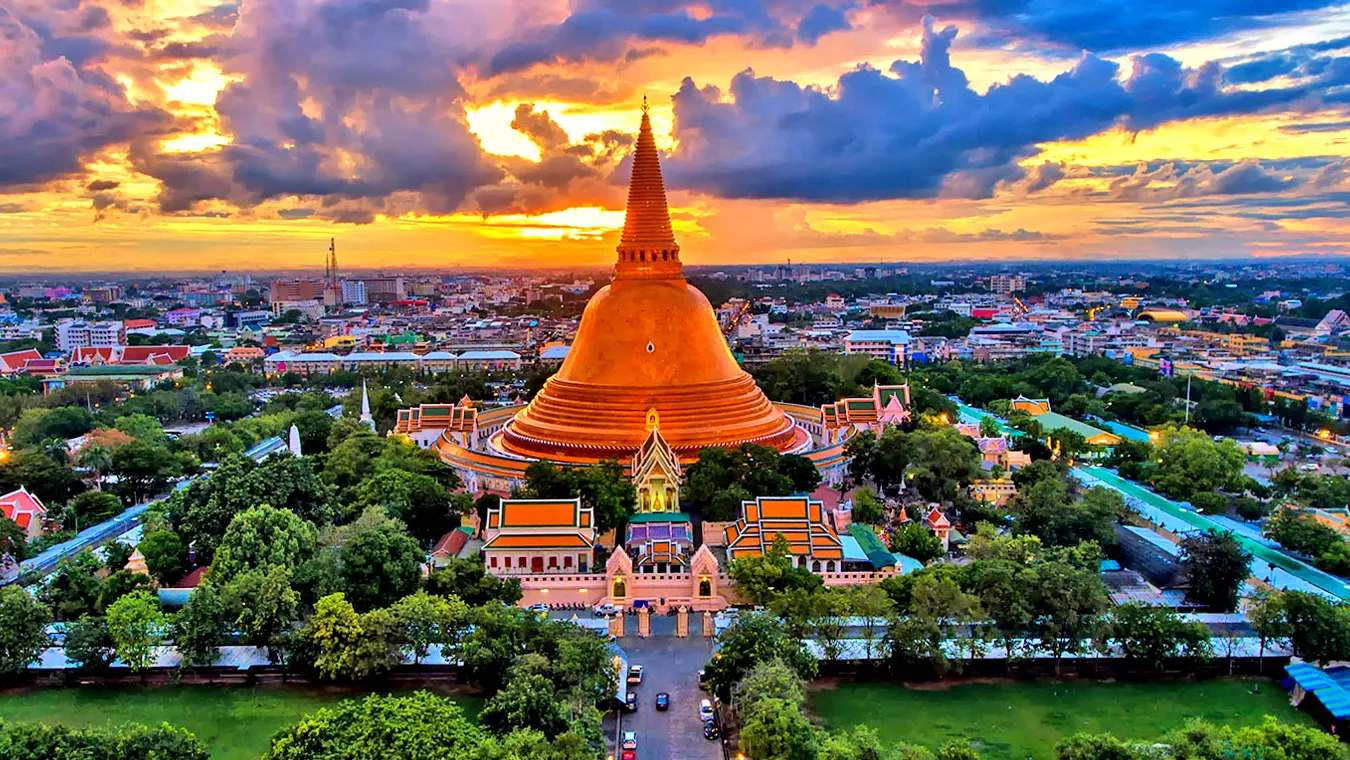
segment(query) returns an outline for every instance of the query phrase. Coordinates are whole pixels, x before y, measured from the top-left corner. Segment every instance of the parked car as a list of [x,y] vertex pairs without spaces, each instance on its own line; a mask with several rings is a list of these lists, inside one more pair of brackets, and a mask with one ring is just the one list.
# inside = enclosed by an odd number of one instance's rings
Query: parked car
[[621,760],[636,760],[636,752],[629,750],[622,751]]
[[627,750],[636,750],[638,746],[638,741],[636,732],[632,731],[625,731],[623,735],[622,744],[622,749]]
[[542,617],[546,617],[548,615],[549,609],[547,605],[542,603],[529,606],[527,609],[534,612]]
[[708,699],[704,699],[700,701],[699,710],[699,716],[701,720],[710,721],[715,718],[715,713],[711,701]]
[[659,711],[666,711],[669,707],[669,694],[665,692],[661,692],[656,695],[655,702],[655,708]]
[[609,616],[617,614],[621,611],[620,608],[615,605],[607,603],[595,606],[592,611],[598,615]]
[[705,721],[703,731],[706,739],[711,740],[717,740],[720,736],[720,732],[716,723],[710,720],[711,721]]
[[640,684],[642,680],[644,671],[642,665],[632,665],[629,669],[627,677],[627,684]]
[[628,712],[635,712],[638,708],[638,696],[636,692],[631,690],[627,692],[625,702],[625,710]]
[[700,669],[697,676],[699,688],[705,690],[708,688],[707,683],[707,678],[705,670]]

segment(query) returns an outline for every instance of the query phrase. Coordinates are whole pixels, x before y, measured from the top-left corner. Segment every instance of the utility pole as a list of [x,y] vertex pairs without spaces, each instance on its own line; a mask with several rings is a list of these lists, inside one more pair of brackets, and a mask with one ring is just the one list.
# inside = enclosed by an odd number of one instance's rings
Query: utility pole
[[1187,390],[1185,404],[1185,425],[1189,425],[1189,416],[1191,400],[1191,383],[1193,372],[1188,372],[1187,379],[1188,377]]

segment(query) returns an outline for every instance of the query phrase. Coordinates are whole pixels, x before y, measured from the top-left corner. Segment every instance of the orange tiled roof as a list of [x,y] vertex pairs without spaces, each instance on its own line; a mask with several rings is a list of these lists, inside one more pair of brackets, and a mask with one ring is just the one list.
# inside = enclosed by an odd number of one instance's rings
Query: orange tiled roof
[[728,558],[762,555],[779,535],[788,541],[790,554],[807,555],[818,558],[843,558],[842,542],[826,516],[821,502],[804,496],[761,497],[755,501],[742,502],[743,517],[725,529]]

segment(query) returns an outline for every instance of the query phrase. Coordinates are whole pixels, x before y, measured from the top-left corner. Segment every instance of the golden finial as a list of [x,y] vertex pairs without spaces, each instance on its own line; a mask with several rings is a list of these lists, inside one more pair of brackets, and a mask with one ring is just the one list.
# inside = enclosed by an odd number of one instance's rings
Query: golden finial
[[646,94],[644,94],[641,109],[643,114],[646,115],[648,112],[649,108]]
[[656,408],[652,407],[647,411],[645,428],[648,433],[659,428],[659,414]]

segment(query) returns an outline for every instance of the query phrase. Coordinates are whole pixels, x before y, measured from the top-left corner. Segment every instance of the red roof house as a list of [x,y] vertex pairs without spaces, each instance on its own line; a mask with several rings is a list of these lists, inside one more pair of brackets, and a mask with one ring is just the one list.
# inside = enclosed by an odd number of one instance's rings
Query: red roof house
[[0,512],[6,517],[16,522],[20,528],[24,530],[31,539],[43,533],[43,519],[47,510],[40,500],[21,486],[19,489],[11,492],[0,497]]
[[[120,363],[126,365],[151,364],[173,364],[189,356],[191,346],[161,345],[159,346],[128,346],[123,349]],[[160,357],[167,357],[168,361],[159,361]]]

